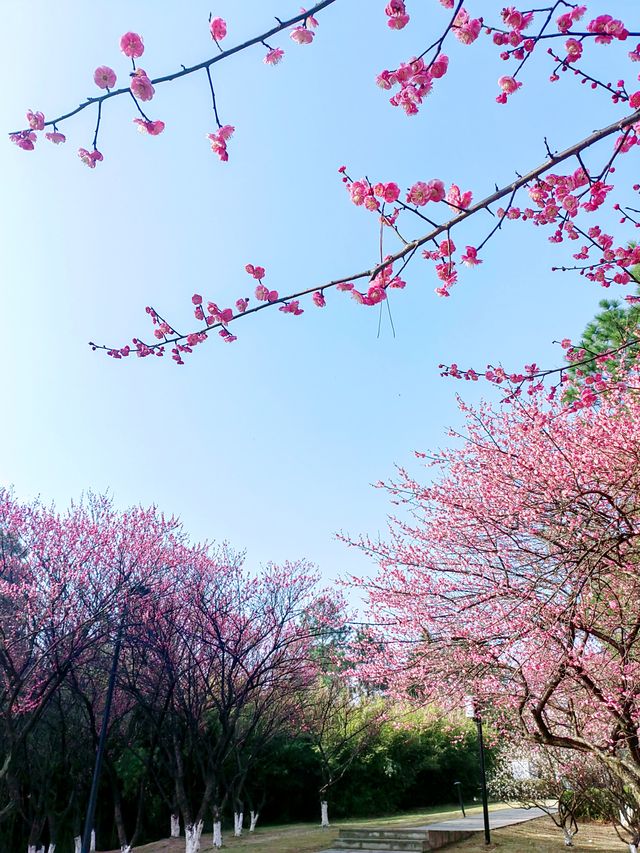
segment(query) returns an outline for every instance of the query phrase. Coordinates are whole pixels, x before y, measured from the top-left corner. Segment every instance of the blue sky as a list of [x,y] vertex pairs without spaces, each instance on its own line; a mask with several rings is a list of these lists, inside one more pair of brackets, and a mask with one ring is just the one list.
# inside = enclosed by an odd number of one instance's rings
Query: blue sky
[[[134,131],[132,104],[122,97],[106,104],[99,145],[106,159],[92,172],[74,156],[78,146],[91,147],[95,116],[88,110],[61,127],[69,142],[58,148],[41,140],[32,154],[5,143],[0,148],[4,192],[0,355],[4,364],[1,479],[21,496],[65,504],[88,489],[111,491],[118,505],[152,502],[181,517],[194,538],[224,540],[247,552],[252,563],[309,557],[327,577],[371,568],[362,557],[333,539],[336,531],[376,533],[384,529],[388,500],[368,484],[393,475],[394,464],[411,464],[412,450],[442,446],[447,427],[460,425],[455,393],[476,399],[480,390],[439,378],[438,363],[556,364],[560,356],[550,341],[578,334],[605,293],[579,278],[548,271],[569,255],[526,224],[514,223],[484,251],[484,265],[463,275],[449,300],[438,299],[431,267],[418,259],[410,270],[407,290],[392,294],[394,337],[385,313],[378,338],[378,311],[357,306],[343,294],[330,294],[324,311],[307,304],[299,319],[273,310],[238,324],[239,339],[233,346],[210,340],[179,369],[168,359],[113,361],[88,349],[87,340],[119,344],[149,332],[144,306],[151,303],[180,329],[190,323],[193,291],[226,306],[252,290],[244,263],[265,265],[268,283],[282,293],[369,267],[377,256],[378,238],[374,217],[350,204],[336,171],[344,163],[353,176],[396,181],[402,187],[435,177],[471,188],[477,199],[544,159],[544,135],[557,150],[621,115],[621,111],[568,79],[550,87],[548,59],[542,54],[507,107],[495,104],[496,78],[506,70],[490,45],[452,46],[450,71],[417,117],[407,119],[374,84],[375,75],[422,50],[446,20],[438,2],[411,3],[412,24],[399,34],[387,30],[383,0],[340,0],[322,14],[315,44],[300,48],[281,37],[287,58],[277,69],[263,66],[261,48],[216,66],[214,77],[222,121],[237,127],[224,165],[209,150],[204,134],[215,130],[205,75],[159,86],[148,113],[168,123],[164,135],[148,139]],[[111,64],[123,81],[129,69],[118,49],[119,36],[128,29],[142,33],[147,48],[141,64],[152,77],[211,56],[208,12],[227,18],[231,45],[298,11],[298,5],[284,0],[185,4],[117,1],[106,5],[4,0],[0,58],[6,85],[0,110],[5,131],[18,129],[29,106],[53,117],[94,93],[93,68]],[[619,77],[613,51],[600,47],[601,66]],[[614,1],[605,8],[627,18],[634,4]],[[470,224],[455,243],[478,242],[477,225]]]

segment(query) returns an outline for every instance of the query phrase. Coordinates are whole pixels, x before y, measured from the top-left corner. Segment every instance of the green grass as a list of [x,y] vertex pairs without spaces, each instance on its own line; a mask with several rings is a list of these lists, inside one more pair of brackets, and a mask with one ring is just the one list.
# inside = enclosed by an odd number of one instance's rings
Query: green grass
[[[337,820],[329,829],[321,829],[316,823],[294,824],[260,827],[252,835],[245,832],[241,838],[234,838],[230,832],[223,833],[224,848],[239,853],[244,849],[249,853],[317,853],[331,847],[340,828],[357,827],[412,827],[439,820],[457,817],[461,814],[458,807],[442,807],[368,820]],[[482,851],[493,850],[505,853],[556,853],[564,848],[561,834],[549,818],[541,818],[526,823],[493,831],[491,847],[485,847],[481,833],[471,839],[446,847],[448,853],[478,853]],[[584,824],[575,839],[573,850],[597,853],[622,853],[629,848],[620,842],[611,827],[594,824]],[[184,838],[158,841],[135,849],[136,853],[184,853]],[[202,838],[201,853],[209,853],[213,850],[210,832]],[[467,814],[480,813],[481,806],[467,807]],[[490,810],[501,808],[505,804],[491,804]]]

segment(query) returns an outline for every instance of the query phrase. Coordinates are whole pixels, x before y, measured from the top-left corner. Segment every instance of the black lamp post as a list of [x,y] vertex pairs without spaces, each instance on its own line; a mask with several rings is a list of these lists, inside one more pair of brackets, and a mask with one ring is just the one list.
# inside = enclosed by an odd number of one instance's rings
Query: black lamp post
[[490,831],[486,777],[485,758],[482,724],[482,718],[473,699],[469,698],[466,703],[466,716],[475,721],[477,728],[480,765],[482,799],[485,843],[486,845],[490,845]]

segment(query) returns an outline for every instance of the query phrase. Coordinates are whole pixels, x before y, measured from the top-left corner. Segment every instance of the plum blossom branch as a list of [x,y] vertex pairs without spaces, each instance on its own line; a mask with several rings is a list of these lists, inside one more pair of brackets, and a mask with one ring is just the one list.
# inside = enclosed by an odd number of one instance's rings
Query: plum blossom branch
[[[216,330],[227,340],[235,340],[228,330],[228,324],[276,305],[286,313],[303,313],[298,304],[301,298],[314,293],[314,304],[324,307],[324,291],[334,288],[353,291],[353,282],[367,279],[376,290],[375,303],[385,298],[385,292],[388,286],[404,287],[404,282],[398,282],[398,274],[392,279],[392,267],[400,261],[404,270],[418,249],[442,234],[446,234],[448,245],[450,232],[458,225],[480,211],[489,210],[491,205],[508,196],[511,204],[517,190],[534,182],[556,165],[577,155],[594,144],[639,122],[640,109],[595,132],[559,153],[553,155],[541,164],[483,199],[457,212],[455,216],[439,225],[435,224],[428,233],[408,242],[396,252],[387,256],[372,268],[282,296],[275,291],[269,291],[262,286],[263,269],[258,275],[250,264],[246,270],[259,280],[264,293],[259,296],[261,303],[248,309],[247,300],[238,300],[238,310],[234,313],[230,308],[221,313],[215,304],[205,326],[194,332],[178,335],[166,324],[162,340],[148,345],[139,339],[133,339],[134,346],[118,347],[89,343],[94,350],[104,350],[117,359],[134,353],[140,356],[163,354],[165,346],[173,344],[178,351],[177,361],[181,351],[192,352],[192,347],[205,341],[209,332]],[[154,308],[147,308],[156,325],[158,316]],[[204,312],[195,315],[204,321]],[[196,302],[194,296],[194,304],[199,307],[203,299]]]
[[[150,81],[154,86],[160,84],[177,80],[201,70],[210,68],[214,64],[261,43],[296,24],[304,21],[336,2],[336,0],[321,0],[310,9],[302,12],[286,20],[278,21],[277,25],[264,32],[220,53],[209,59],[188,67],[183,66],[180,70],[154,78]],[[43,127],[55,126],[96,104],[101,104],[106,100],[128,94],[131,89],[123,87],[118,89],[108,90],[105,94],[98,97],[89,97],[74,109],[67,112],[52,120],[44,121]],[[23,131],[15,131],[12,135]]]

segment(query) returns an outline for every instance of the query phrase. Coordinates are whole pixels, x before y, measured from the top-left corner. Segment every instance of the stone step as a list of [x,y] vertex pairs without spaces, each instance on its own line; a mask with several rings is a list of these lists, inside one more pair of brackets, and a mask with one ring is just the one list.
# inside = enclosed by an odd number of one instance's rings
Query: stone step
[[340,837],[346,839],[352,837],[378,839],[384,839],[389,838],[411,840],[424,840],[428,834],[428,830],[422,829],[399,829],[389,828],[379,829],[357,828],[352,828],[348,829],[342,829],[339,831]]
[[356,849],[362,851],[402,851],[406,853],[422,853],[429,848],[427,838],[427,833],[423,832],[412,833],[399,831],[395,833],[390,831],[374,831],[340,830],[340,837],[333,842],[334,848],[342,850]]
[[351,839],[342,841],[338,839],[333,842],[335,850],[346,851],[356,850],[360,853],[391,853],[424,853],[430,849],[423,841],[411,841],[391,839],[380,841],[374,841],[366,839]]

